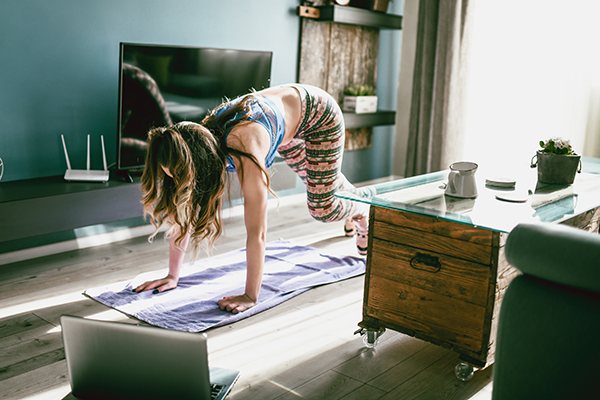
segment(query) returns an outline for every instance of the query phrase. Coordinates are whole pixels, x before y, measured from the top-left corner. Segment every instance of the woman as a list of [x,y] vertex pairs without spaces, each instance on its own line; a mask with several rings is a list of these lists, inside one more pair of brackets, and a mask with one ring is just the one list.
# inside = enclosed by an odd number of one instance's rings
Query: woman
[[357,245],[361,254],[366,253],[367,235],[367,215],[364,205],[334,197],[336,191],[353,187],[341,172],[341,166],[345,132],[342,113],[334,99],[324,91],[313,86],[294,84],[265,89],[225,103],[210,112],[201,124],[179,123],[169,128],[155,128],[149,132],[146,165],[142,178],[144,212],[151,215],[153,224],[158,228],[164,221],[171,225],[167,233],[170,242],[169,273],[165,278],[147,282],[133,290],[137,292],[154,289],[159,292],[176,288],[187,245],[191,241],[194,252],[204,243],[211,247],[222,232],[221,209],[228,172],[236,172],[241,185],[244,202],[244,217],[247,234],[246,248],[247,266],[246,286],[243,294],[225,297],[218,302],[220,308],[237,314],[257,304],[262,279],[267,229],[267,201],[270,190],[267,170],[272,164],[277,151],[306,184],[308,209],[314,218],[325,222],[346,220],[345,229],[348,237],[357,232]]

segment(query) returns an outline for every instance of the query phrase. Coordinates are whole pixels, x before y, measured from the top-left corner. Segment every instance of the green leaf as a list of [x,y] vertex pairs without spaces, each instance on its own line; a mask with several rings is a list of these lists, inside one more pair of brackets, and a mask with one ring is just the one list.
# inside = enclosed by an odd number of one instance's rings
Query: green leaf
[[374,95],[375,93],[375,89],[373,86],[367,85],[363,85],[356,84],[352,85],[348,85],[344,90],[344,95],[349,96],[367,96]]

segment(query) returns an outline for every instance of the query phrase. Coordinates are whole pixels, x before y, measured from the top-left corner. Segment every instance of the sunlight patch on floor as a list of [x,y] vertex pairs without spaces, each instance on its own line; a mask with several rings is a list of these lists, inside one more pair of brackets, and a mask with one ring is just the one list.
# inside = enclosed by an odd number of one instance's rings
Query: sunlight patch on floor
[[[155,227],[149,224],[143,226],[121,229],[109,232],[100,233],[95,235],[84,236],[74,239],[75,245],[77,249],[81,249],[93,247],[117,242],[134,238],[134,237],[149,236],[155,231]],[[167,229],[161,227],[159,231],[163,231]]]
[[105,311],[87,316],[84,318],[105,321],[110,321],[127,322],[131,321],[132,324],[139,323],[139,321],[133,318],[128,317],[127,315],[116,310],[111,308]]
[[269,382],[276,386],[285,390],[290,393],[302,398],[303,396],[297,392],[289,388],[274,381],[270,380],[267,382]]
[[62,332],[62,327],[59,325],[48,330],[46,333],[47,334],[57,333]]
[[468,400],[491,400],[492,398],[492,392],[493,382],[490,382],[477,393]]
[[23,400],[39,400],[58,399],[62,399],[70,393],[71,389],[69,384],[61,386],[27,397],[20,399]]
[[[293,242],[300,245],[309,246],[313,246],[313,244],[325,240],[329,240],[336,239],[343,240],[343,244],[337,243],[340,247],[348,245],[350,249],[353,249],[355,238],[348,238],[343,235],[343,222],[341,223],[336,222],[328,225],[317,227],[313,234],[303,235],[298,235],[294,236]],[[348,255],[358,255],[353,252]]]
[[[279,331],[285,331],[310,320],[315,320],[326,310],[339,311],[340,304],[345,304],[356,303],[356,293],[343,291],[341,295],[325,301],[320,301],[314,304],[306,303],[297,308],[290,308],[288,312],[273,315],[267,319],[259,320],[260,314],[255,317],[251,325],[244,327],[243,333],[234,329],[229,331],[222,329],[210,335],[211,345],[213,351],[221,351],[223,348],[230,347],[232,343],[236,343],[240,340],[237,336],[242,334],[246,336],[255,337],[259,337],[267,332],[273,334]],[[360,302],[356,306],[360,309]],[[325,322],[321,316],[321,323]],[[280,307],[285,307],[285,305],[280,305]],[[287,301],[293,301],[293,299]]]
[[62,295],[54,297],[50,297],[6,307],[0,307],[0,319],[6,318],[12,316],[47,308],[83,300],[85,297],[81,294],[81,290],[76,292]]
[[292,310],[291,312],[273,316],[267,319],[261,321],[256,319],[242,330],[238,329],[224,329],[209,335],[209,345],[211,352],[223,352],[232,347],[232,343],[247,345],[248,338],[253,338],[259,341],[261,340],[268,341],[270,336],[292,329],[295,326],[315,317],[299,310]]
[[[342,335],[337,331],[341,328],[339,320],[329,320],[319,316],[301,307],[295,308],[290,307],[277,314],[261,320],[259,316],[241,329],[233,329],[221,328],[209,333],[208,345],[209,355],[218,354],[217,358],[211,358],[211,362],[215,365],[230,365],[252,375],[269,374],[275,371],[281,372],[282,364],[287,369],[293,369],[310,362],[310,359],[324,350],[329,351],[339,346],[346,346],[361,339],[352,334],[352,328],[347,328],[348,334]],[[244,353],[248,359],[257,358],[263,358],[263,362],[259,365],[238,362],[240,352]],[[318,303],[324,308],[339,308],[339,297]],[[270,348],[271,355],[265,357],[264,350],[271,342],[278,345]],[[298,330],[296,326],[302,326],[303,330]]]

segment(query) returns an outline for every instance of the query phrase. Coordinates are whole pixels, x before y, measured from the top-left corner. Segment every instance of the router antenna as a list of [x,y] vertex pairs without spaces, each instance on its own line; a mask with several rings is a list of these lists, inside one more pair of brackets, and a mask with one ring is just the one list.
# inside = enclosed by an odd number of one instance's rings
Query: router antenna
[[107,168],[106,157],[105,151],[105,147],[104,142],[103,135],[101,135],[101,143],[102,149],[103,163],[104,169],[106,172]]
[[102,153],[104,166],[104,170],[91,170],[90,149],[90,134],[87,135],[87,169],[71,169],[71,167],[67,151],[64,135],[61,134],[62,142],[68,167],[63,178],[67,181],[78,181],[107,182],[110,178],[110,171],[107,170],[106,157],[103,138],[101,135]]
[[61,134],[62,143],[64,151],[66,161],[67,165],[67,169],[70,170],[71,168],[71,167],[68,154],[67,149],[65,142],[64,136],[65,135]]
[[87,138],[87,161],[86,166],[87,164],[87,170],[90,170],[90,136],[88,133]]

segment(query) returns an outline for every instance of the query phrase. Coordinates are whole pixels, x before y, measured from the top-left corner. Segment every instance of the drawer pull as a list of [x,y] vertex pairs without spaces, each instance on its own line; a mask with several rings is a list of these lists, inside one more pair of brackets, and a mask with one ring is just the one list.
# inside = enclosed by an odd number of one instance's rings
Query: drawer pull
[[410,266],[415,269],[433,273],[437,273],[441,268],[441,264],[438,257],[426,254],[421,253],[417,253],[410,261]]

